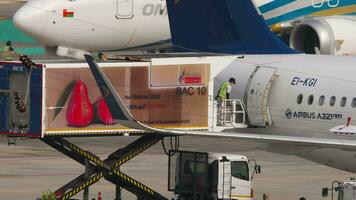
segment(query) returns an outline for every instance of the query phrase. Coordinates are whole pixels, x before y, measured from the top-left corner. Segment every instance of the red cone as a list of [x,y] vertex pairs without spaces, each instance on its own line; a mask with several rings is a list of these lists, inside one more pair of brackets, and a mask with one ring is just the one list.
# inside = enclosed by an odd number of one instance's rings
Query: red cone
[[109,109],[109,108],[106,103],[105,99],[102,97],[100,97],[96,103],[95,102],[94,106],[96,113],[96,117],[103,123],[108,125],[109,124],[114,124],[115,122],[113,117]]
[[75,84],[74,88],[73,88],[70,101],[68,105],[66,117],[68,125],[77,127],[81,127],[89,125],[92,121],[94,116],[93,110],[93,107],[89,99],[87,87],[83,81],[79,80],[75,82]]

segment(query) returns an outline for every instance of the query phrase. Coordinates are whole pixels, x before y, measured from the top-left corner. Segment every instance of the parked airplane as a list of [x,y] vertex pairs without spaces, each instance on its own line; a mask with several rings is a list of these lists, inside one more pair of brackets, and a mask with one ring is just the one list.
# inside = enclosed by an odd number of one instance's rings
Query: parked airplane
[[355,34],[356,32],[356,2],[352,0],[299,0],[295,1],[291,0],[254,0],[260,11],[273,32],[278,33],[288,40],[291,47],[309,54],[322,53],[320,54],[343,55],[356,55],[356,50],[355,46],[356,38]]
[[[218,74],[214,80],[214,91],[217,92],[218,84],[230,77],[236,77],[238,84],[232,91],[231,97],[245,100],[250,128],[226,130],[226,132],[203,132],[185,131],[153,128],[135,120],[106,76],[89,55],[85,56],[99,87],[114,117],[122,124],[128,127],[156,132],[160,134],[225,138],[240,140],[251,140],[262,144],[263,149],[279,153],[295,155],[339,169],[356,172],[356,142],[352,135],[356,134],[356,127],[345,123],[356,116],[356,94],[353,90],[356,86],[356,82],[354,78],[356,58],[350,57],[320,56],[299,54],[279,55],[250,55],[240,56]],[[262,47],[266,52],[270,48],[271,52],[284,51],[289,49],[281,44],[279,40],[269,40],[276,36],[271,34],[262,17],[257,13],[250,0],[197,0],[193,1],[183,0],[167,0],[173,42],[179,49],[194,49],[204,51],[238,53],[245,50],[252,53]],[[254,24],[254,26],[244,26],[247,24]],[[258,43],[264,40],[269,43]],[[252,29],[257,31],[251,33]]]
[[[19,9],[14,17],[15,25],[48,46],[62,46],[75,49],[90,50],[109,50],[130,49],[134,47],[142,49],[165,48],[170,46],[170,34],[165,2],[160,0],[89,0],[85,1],[75,0],[56,1],[52,0],[32,0]],[[290,40],[291,46],[298,50],[308,53],[334,54],[339,55],[356,55],[356,23],[353,15],[356,11],[355,1],[349,0],[300,0],[296,1],[286,0],[254,0],[267,22],[276,33],[289,32],[293,29]]]
[[165,7],[161,0],[142,0],[133,2],[133,0],[88,0],[84,1],[78,0],[67,0],[63,1],[47,0],[31,0],[16,12],[13,18],[15,25],[25,32],[37,39],[48,46],[62,46],[85,50],[108,50],[129,48],[149,44],[159,44],[170,38],[168,20]]

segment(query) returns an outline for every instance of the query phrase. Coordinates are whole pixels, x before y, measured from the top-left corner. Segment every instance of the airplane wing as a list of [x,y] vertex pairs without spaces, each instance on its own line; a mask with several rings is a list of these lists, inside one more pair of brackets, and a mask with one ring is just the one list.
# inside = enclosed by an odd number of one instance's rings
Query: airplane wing
[[255,134],[246,133],[226,132],[205,132],[164,129],[159,129],[148,126],[136,120],[130,112],[104,73],[91,56],[85,54],[85,58],[88,63],[103,96],[114,118],[123,125],[130,128],[148,131],[161,134],[183,136],[183,135],[220,138],[227,138],[243,140],[249,140],[257,142],[272,143],[280,143],[298,145],[303,145],[317,147],[327,147],[338,148],[348,150],[356,150],[356,140],[345,140],[335,139],[317,138],[305,137],[291,136],[277,135]]

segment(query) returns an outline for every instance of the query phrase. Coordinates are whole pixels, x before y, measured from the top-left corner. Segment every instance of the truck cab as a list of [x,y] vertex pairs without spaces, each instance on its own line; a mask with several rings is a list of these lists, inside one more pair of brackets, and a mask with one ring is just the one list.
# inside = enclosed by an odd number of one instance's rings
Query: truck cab
[[177,199],[186,200],[219,200],[232,199],[236,200],[241,199],[253,200],[252,180],[255,173],[260,173],[260,166],[253,160],[249,161],[247,157],[242,155],[228,154],[211,154],[199,152],[178,151],[170,152],[169,165],[169,175],[168,179],[169,191],[173,191],[177,195]]
[[213,154],[209,156],[209,173],[210,177],[214,177],[213,180],[214,189],[216,189],[217,195],[216,193],[217,199],[238,199],[242,198],[247,199],[253,199],[252,178],[253,172],[251,172],[249,162],[246,156],[241,155],[227,154]]

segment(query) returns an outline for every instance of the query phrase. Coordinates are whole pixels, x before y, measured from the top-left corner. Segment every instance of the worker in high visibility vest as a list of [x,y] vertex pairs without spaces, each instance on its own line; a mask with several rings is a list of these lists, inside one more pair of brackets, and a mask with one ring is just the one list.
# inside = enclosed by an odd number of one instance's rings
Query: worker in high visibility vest
[[223,124],[225,119],[224,118],[223,109],[226,105],[224,107],[225,101],[225,100],[230,98],[230,94],[232,89],[232,85],[235,85],[236,83],[236,82],[235,78],[229,78],[229,79],[228,83],[227,81],[223,82],[220,88],[216,97],[215,97],[217,101],[218,115],[218,120],[220,125]]
[[11,41],[7,41],[5,47],[4,45],[4,50],[5,52],[14,51],[13,47],[12,46],[12,42]]
[[3,53],[2,53],[4,58],[6,61],[10,61],[13,60],[13,55],[12,57],[13,53],[14,49],[13,49],[11,41],[7,41],[5,46],[3,48]]
[[233,87],[231,86],[236,84],[236,82],[235,78],[230,78],[228,82],[227,81],[223,82],[218,92],[218,93],[217,97],[219,98],[220,96],[221,100],[229,99],[232,88]]

